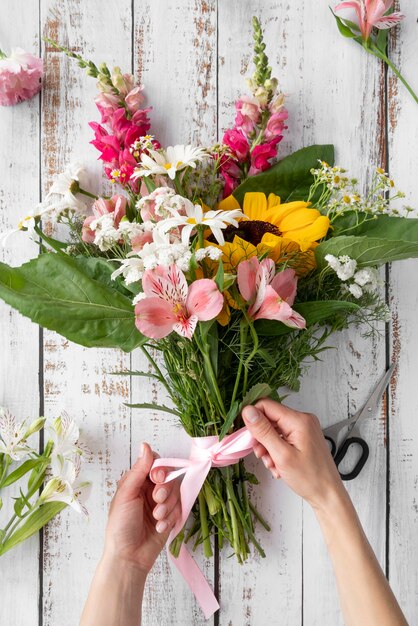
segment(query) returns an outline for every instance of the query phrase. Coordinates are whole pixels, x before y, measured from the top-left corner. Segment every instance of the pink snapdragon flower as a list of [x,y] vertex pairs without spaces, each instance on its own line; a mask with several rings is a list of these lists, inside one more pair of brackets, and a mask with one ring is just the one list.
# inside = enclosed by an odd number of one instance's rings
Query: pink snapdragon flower
[[99,198],[92,204],[93,215],[87,217],[84,221],[82,228],[82,240],[87,243],[94,243],[95,237],[95,232],[91,228],[92,222],[105,215],[112,215],[114,223],[114,227],[117,229],[121,220],[126,214],[126,208],[127,200],[124,196],[118,195],[114,195],[109,199]]
[[37,94],[41,88],[41,78],[43,74],[43,62],[41,58],[36,57],[20,48],[13,48],[9,58],[0,51],[0,105],[5,106],[14,105],[18,103],[31,98]]
[[271,160],[277,155],[277,144],[282,140],[282,135],[274,137],[270,142],[258,145],[254,148],[251,154],[251,165],[248,175],[252,176],[271,167]]
[[245,162],[248,156],[250,148],[249,144],[247,139],[241,130],[235,128],[229,130],[224,133],[223,139],[223,143],[229,147],[240,163],[241,162]]
[[261,106],[256,98],[248,96],[243,96],[234,104],[237,111],[235,122],[236,128],[243,131],[247,135],[251,133],[254,129],[255,125],[259,122],[261,113]]
[[302,329],[306,327],[306,321],[302,316],[291,308],[295,299],[297,288],[297,278],[293,269],[288,268],[275,275],[275,264],[273,260],[267,258],[260,262],[255,256],[250,259],[242,262],[238,265],[237,280],[240,293],[249,306],[248,313],[253,320],[266,319],[280,321],[290,327]]
[[188,286],[184,273],[174,264],[167,268],[159,265],[155,269],[145,271],[142,278],[144,297],[135,305],[136,325],[140,332],[149,337],[156,339],[164,338],[173,331],[191,340],[198,321],[207,321],[215,318],[221,311],[223,304],[223,297],[213,279],[199,279]]
[[354,9],[357,16],[358,25],[364,40],[368,40],[374,27],[381,29],[387,29],[396,26],[399,22],[403,20],[405,16],[399,12],[394,12],[386,16],[386,14],[394,4],[394,0],[351,0],[342,2],[335,7],[335,11],[339,11],[343,9]]

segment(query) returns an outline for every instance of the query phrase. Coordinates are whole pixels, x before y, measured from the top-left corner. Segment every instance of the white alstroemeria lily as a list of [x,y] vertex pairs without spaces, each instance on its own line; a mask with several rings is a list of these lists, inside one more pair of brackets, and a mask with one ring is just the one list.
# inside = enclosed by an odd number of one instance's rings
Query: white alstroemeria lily
[[80,441],[80,431],[78,426],[74,420],[70,418],[66,412],[63,412],[60,417],[53,420],[48,427],[49,438],[53,445],[51,456],[51,465],[57,464],[63,466],[67,460],[74,460],[74,458],[82,456],[89,460],[91,453],[87,446]]
[[86,177],[85,169],[80,163],[71,163],[66,168],[57,178],[53,184],[41,205],[45,212],[53,212],[56,216],[67,210],[72,210],[83,214],[87,214],[88,210],[86,203],[76,196],[85,183],[81,184],[81,178]]
[[51,463],[53,476],[46,484],[40,496],[40,501],[43,503],[56,501],[65,503],[69,505],[78,512],[83,514],[88,518],[88,512],[85,506],[85,502],[90,494],[91,488],[91,483],[87,481],[82,481],[79,477],[81,464],[80,463],[80,458],[77,454],[72,461],[66,459],[63,465]]
[[174,210],[171,211],[173,217],[163,220],[157,224],[156,229],[165,234],[173,228],[182,227],[181,233],[182,243],[188,245],[191,235],[197,226],[201,226],[210,228],[219,245],[223,245],[225,242],[222,230],[229,225],[238,226],[237,219],[241,219],[246,217],[241,210],[237,209],[227,211],[219,210],[209,210],[205,212],[200,204],[195,205],[187,199],[185,202],[185,209],[186,215],[183,215]]
[[39,418],[35,420],[28,426],[27,421],[17,422],[14,415],[4,407],[0,407],[0,453],[7,454],[12,460],[19,461],[33,451],[27,443],[27,438],[32,434],[40,430],[45,422],[44,418]]
[[209,158],[209,155],[205,149],[201,148],[196,148],[190,145],[178,145],[174,146],[170,146],[165,149],[157,150],[149,150],[149,155],[143,153],[141,156],[140,166],[134,170],[134,174],[132,175],[132,179],[136,179],[143,176],[158,175],[168,175],[171,180],[174,180],[176,173],[185,169],[188,167],[195,168],[197,163]]

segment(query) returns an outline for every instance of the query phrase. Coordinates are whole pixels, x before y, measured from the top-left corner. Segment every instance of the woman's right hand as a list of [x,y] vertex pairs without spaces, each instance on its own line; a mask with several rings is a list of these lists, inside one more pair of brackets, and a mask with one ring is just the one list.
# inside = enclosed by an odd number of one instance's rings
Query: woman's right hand
[[294,410],[267,398],[259,401],[253,406],[246,406],[242,412],[245,424],[258,443],[254,448],[255,455],[262,460],[275,478],[283,478],[290,488],[306,500],[315,508],[322,508],[330,498],[346,494],[345,490],[316,416]]

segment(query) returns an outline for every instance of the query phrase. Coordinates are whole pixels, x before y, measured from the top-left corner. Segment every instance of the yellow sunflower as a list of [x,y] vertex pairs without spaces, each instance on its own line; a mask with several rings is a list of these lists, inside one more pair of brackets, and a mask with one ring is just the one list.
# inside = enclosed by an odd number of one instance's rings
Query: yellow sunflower
[[[281,204],[280,197],[272,193],[267,198],[265,194],[260,192],[250,192],[245,194],[242,210],[250,222],[254,222],[262,230],[261,223],[269,224],[276,228],[263,231],[297,243],[302,253],[311,248],[313,244],[324,237],[328,232],[330,225],[329,217],[323,216],[316,208],[310,208],[310,203],[302,201],[297,201]],[[239,207],[237,200],[232,195],[220,202],[218,208],[224,210],[231,210]],[[246,227],[243,220],[239,226],[245,231]]]

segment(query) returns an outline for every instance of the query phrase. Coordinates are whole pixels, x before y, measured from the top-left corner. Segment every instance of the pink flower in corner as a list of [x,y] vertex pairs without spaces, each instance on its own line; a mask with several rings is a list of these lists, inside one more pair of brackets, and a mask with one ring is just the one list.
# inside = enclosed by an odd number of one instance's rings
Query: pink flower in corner
[[405,17],[401,12],[396,12],[386,15],[389,10],[393,6],[394,0],[351,0],[342,2],[335,7],[335,11],[339,11],[343,9],[354,9],[357,15],[358,24],[363,38],[366,42],[369,38],[373,27],[380,29],[387,29],[397,25]]
[[306,327],[306,321],[302,316],[291,308],[295,299],[297,288],[297,278],[293,269],[288,268],[275,275],[275,264],[273,260],[267,258],[260,262],[255,256],[250,259],[242,262],[238,265],[237,278],[239,290],[244,299],[250,304],[248,313],[252,319],[267,319],[280,321],[288,326],[301,329]]
[[135,305],[136,325],[141,333],[154,339],[160,339],[167,336],[173,331],[191,340],[198,321],[207,321],[215,318],[221,311],[223,304],[223,297],[213,279],[199,279],[188,286],[184,273],[175,265],[171,265],[169,268],[158,266],[154,269],[145,271],[142,278],[142,285],[145,296]]
[[14,105],[18,103],[31,98],[37,94],[41,88],[41,78],[43,74],[43,63],[41,59],[32,55],[19,48],[12,49],[10,57],[6,57],[6,55],[0,51],[0,105],[5,106]]
[[267,143],[257,145],[253,150],[251,154],[251,166],[248,175],[252,176],[271,167],[270,160],[274,158],[277,154],[277,144],[282,140],[283,136],[279,135]]

